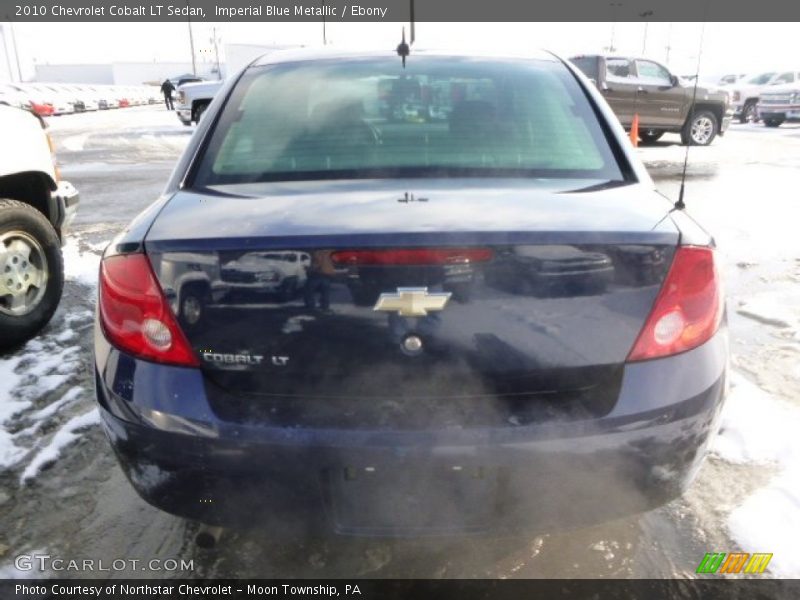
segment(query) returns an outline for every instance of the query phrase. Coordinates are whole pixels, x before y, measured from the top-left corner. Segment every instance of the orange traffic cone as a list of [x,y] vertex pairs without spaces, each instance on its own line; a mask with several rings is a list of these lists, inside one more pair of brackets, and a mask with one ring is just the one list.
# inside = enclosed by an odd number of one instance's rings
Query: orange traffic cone
[[639,133],[639,119],[638,112],[634,114],[630,134],[630,138],[632,143],[634,147],[638,147]]

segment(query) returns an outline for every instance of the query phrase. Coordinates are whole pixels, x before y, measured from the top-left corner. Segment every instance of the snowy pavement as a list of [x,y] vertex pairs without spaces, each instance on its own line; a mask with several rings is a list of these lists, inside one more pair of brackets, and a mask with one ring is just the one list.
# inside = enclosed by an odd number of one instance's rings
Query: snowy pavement
[[[68,275],[62,305],[45,331],[18,351],[0,357],[0,575],[24,576],[13,568],[13,556],[34,551],[80,556],[194,558],[197,576],[412,577],[691,577],[705,552],[772,552],[769,575],[800,578],[800,555],[792,545],[800,535],[800,326],[800,237],[795,232],[798,219],[797,192],[800,170],[800,126],[786,125],[774,131],[755,125],[735,126],[709,148],[692,148],[686,202],[690,213],[715,235],[723,260],[727,291],[733,375],[720,431],[694,485],[684,497],[650,513],[578,531],[509,540],[405,541],[289,539],[276,542],[269,532],[237,532],[224,539],[214,552],[201,551],[191,544],[193,526],[159,512],[139,499],[124,479],[101,432],[92,392],[91,349],[99,256],[107,243],[131,218],[156,198],[192,131],[159,106],[50,119],[63,172],[81,191],[80,215],[63,251]],[[662,143],[638,150],[661,190],[675,199],[685,149],[667,135]]]

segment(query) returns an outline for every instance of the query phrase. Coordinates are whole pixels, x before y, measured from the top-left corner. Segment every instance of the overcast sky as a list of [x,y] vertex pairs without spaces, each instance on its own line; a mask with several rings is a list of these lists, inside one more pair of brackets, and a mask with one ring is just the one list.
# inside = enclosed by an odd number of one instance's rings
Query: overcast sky
[[[638,23],[417,23],[417,45],[425,46],[505,49],[517,51],[533,48],[546,48],[568,56],[579,52],[597,52],[613,44],[619,53],[643,55],[665,62],[678,74],[694,74],[700,42],[701,25],[697,23]],[[27,79],[34,77],[35,64],[183,61],[190,61],[188,23],[26,23],[15,23],[14,29],[23,77]],[[701,67],[705,75],[782,68],[800,69],[800,55],[797,51],[797,42],[800,38],[800,23],[708,23],[705,29]],[[322,23],[192,23],[198,61],[211,60],[210,41],[214,24],[223,44],[229,43],[321,45],[322,41]],[[333,22],[326,25],[328,42],[337,46],[395,47],[400,37],[401,23],[351,23]],[[11,47],[10,25],[5,22],[0,43],[0,80],[9,78],[8,65],[17,73],[13,55],[6,61],[2,44]]]

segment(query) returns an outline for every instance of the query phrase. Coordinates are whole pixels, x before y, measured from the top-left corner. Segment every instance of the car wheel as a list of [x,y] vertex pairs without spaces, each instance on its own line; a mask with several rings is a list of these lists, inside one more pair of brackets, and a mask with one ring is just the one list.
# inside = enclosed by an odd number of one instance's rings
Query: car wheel
[[763,124],[767,127],[776,128],[780,126],[784,121],[783,119],[765,119]]
[[0,199],[0,349],[13,347],[31,338],[49,322],[59,303],[63,289],[64,277],[60,240],[54,228],[40,212],[25,203],[12,200]]
[[642,144],[645,145],[653,144],[663,136],[664,132],[650,129],[651,130],[643,130],[639,132],[639,138]]
[[758,121],[758,115],[755,101],[749,101],[744,105],[740,118],[740,123],[753,123]]
[[444,290],[451,293],[454,300],[460,303],[467,303],[471,300],[472,288],[471,284],[454,284],[449,286],[445,286]]
[[711,111],[701,110],[692,115],[685,125],[681,134],[683,145],[691,145],[706,146],[710,144],[716,136],[718,132],[718,124],[716,116]]
[[207,288],[203,285],[194,284],[188,286],[182,291],[181,296],[179,310],[179,321],[184,328],[188,330],[195,329],[201,321],[204,315],[206,306],[209,300],[209,294]]
[[279,294],[279,300],[282,302],[288,302],[294,299],[297,293],[297,278],[288,278],[281,287]]
[[194,119],[195,123],[199,123],[208,105],[206,104],[201,104],[195,109],[194,114]]

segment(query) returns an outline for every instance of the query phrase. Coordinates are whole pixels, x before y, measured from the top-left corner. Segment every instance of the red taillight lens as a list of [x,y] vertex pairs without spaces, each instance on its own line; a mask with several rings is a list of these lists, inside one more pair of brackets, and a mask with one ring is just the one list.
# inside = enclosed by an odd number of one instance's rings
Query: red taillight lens
[[115,255],[103,260],[100,268],[99,301],[100,321],[106,338],[119,349],[139,357],[157,362],[185,366],[199,366],[198,361],[176,321],[172,313],[145,255],[141,254]]
[[711,338],[718,329],[723,313],[723,302],[721,284],[713,249],[702,247],[678,247],[671,268],[655,302],[654,306],[628,357],[628,361],[639,361],[671,355],[697,347]]
[[412,248],[410,249],[351,250],[337,251],[332,254],[333,262],[340,265],[352,265],[356,266],[373,265],[439,265],[471,262],[485,262],[492,259],[492,250],[487,248],[444,248],[440,249],[422,248]]
[[41,116],[51,116],[53,112],[52,106],[44,104],[40,104],[32,101],[29,101],[30,106],[35,113]]

